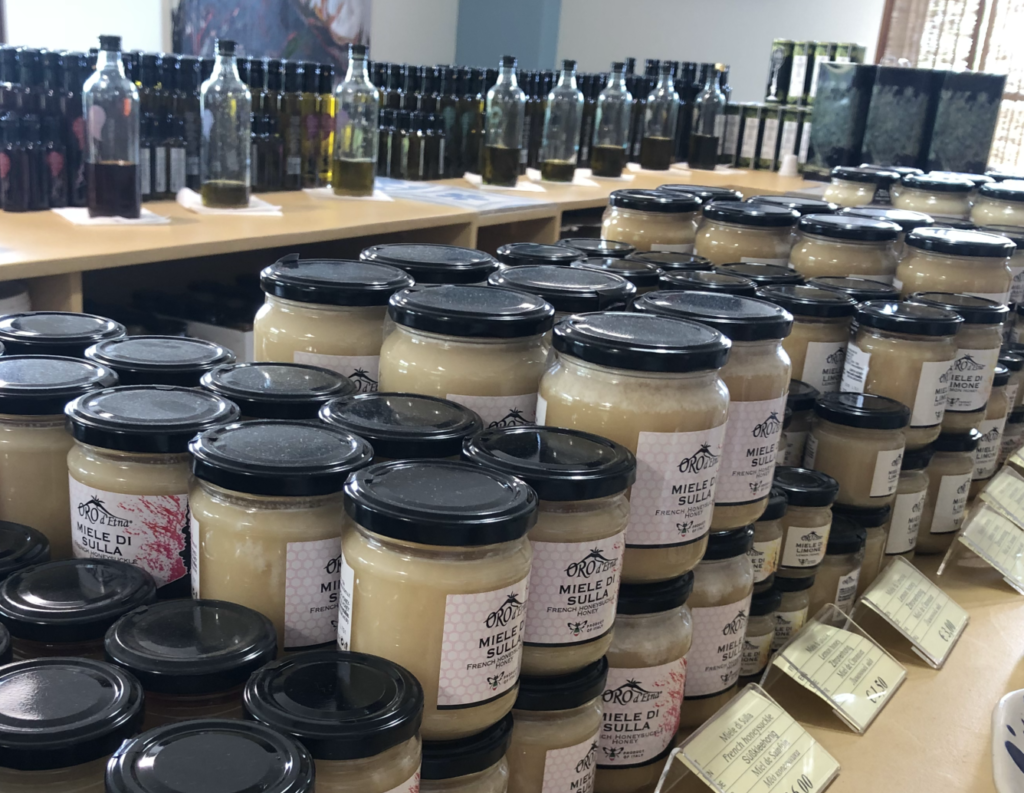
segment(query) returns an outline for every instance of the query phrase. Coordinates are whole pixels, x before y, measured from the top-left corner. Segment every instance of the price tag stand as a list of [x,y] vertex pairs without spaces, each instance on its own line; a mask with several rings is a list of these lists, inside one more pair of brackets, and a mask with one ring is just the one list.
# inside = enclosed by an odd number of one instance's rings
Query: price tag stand
[[979,495],[979,500],[1006,517],[1019,526],[1024,526],[1024,478],[1014,469],[1005,465],[988,483]]
[[951,546],[936,573],[940,576],[962,546],[968,549],[1002,574],[1007,584],[1024,596],[1024,530],[1000,510],[995,508],[989,501],[984,501],[975,506],[961,528],[956,540]]
[[828,704],[838,718],[856,733],[863,734],[906,679],[906,670],[846,614],[832,604],[827,604],[774,655],[762,678],[761,687],[768,690],[781,674],[785,674]]

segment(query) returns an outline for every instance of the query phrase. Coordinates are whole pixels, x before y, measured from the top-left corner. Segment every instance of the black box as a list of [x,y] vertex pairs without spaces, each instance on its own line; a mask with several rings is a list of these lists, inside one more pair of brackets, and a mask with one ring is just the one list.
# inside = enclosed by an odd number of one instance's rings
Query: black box
[[863,138],[862,161],[878,165],[892,165],[925,168],[937,104],[937,90],[946,72],[932,70],[878,66]]
[[863,139],[873,88],[878,67],[851,63],[826,62],[821,65],[814,106],[814,113],[809,153],[804,172],[810,178],[827,178],[834,166],[860,165]]
[[937,105],[926,164],[921,166],[927,170],[937,170],[976,173],[984,173],[996,127],[1006,80],[1005,75],[974,72],[943,72],[937,90]]

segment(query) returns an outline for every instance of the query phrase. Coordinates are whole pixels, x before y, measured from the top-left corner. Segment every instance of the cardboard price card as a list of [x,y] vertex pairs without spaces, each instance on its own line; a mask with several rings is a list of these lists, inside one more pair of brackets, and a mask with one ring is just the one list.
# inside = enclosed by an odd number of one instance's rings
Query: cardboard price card
[[986,503],[981,508],[974,511],[964,525],[958,537],[960,542],[999,571],[1013,588],[1024,594],[1024,529]]
[[1002,513],[1019,526],[1024,526],[1024,478],[1015,469],[1008,467],[1004,467],[995,475],[979,496],[987,505]]
[[939,587],[902,557],[896,557],[862,596],[861,603],[879,614],[911,642],[915,651],[934,668],[941,668],[969,622],[969,615]]

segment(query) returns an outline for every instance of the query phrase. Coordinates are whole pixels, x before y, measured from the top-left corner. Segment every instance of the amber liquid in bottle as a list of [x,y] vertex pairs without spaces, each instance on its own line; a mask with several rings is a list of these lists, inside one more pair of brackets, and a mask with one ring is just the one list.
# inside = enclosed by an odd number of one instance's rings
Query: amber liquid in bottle
[[688,167],[705,170],[714,170],[718,159],[719,137],[714,135],[706,135],[691,132],[688,156]]
[[137,164],[118,162],[86,163],[86,175],[88,190],[88,205],[90,217],[102,217],[115,216],[129,218],[139,218],[141,209],[141,197]]
[[649,170],[669,170],[674,150],[674,139],[663,137],[646,136],[642,138],[640,152],[640,162],[641,168]]
[[617,178],[621,176],[626,163],[626,149],[621,146],[597,145],[591,149],[591,171],[594,176]]
[[519,161],[521,148],[512,148],[488,145],[484,147],[482,166],[482,178],[483,184],[512,187],[516,185],[519,172]]
[[235,208],[248,206],[249,200],[249,186],[241,182],[229,180],[212,180],[205,182],[202,186],[202,200],[204,206],[220,208]]
[[576,166],[575,163],[557,160],[548,160],[541,163],[541,176],[543,180],[557,182],[570,182],[573,180]]
[[376,163],[370,160],[362,160],[340,159],[335,158],[331,170],[333,191],[336,195],[349,196],[368,196],[373,194],[375,177]]

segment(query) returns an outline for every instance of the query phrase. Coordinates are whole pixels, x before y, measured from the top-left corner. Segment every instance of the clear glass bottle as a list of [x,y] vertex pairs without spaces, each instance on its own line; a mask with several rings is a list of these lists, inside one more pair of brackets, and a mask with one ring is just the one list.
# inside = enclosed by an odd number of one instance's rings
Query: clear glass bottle
[[668,170],[672,160],[676,127],[678,120],[679,96],[675,89],[670,64],[665,62],[661,67],[657,85],[647,98],[639,157],[641,168],[649,170]]
[[211,77],[203,83],[200,100],[202,126],[201,149],[202,177],[202,200],[204,206],[227,208],[247,207],[250,195],[251,113],[251,93],[239,77],[235,59],[235,41],[220,38],[217,42],[217,56]]
[[690,137],[689,156],[688,163],[691,169],[714,170],[718,158],[719,142],[725,117],[726,99],[720,85],[726,68],[723,64],[715,64],[714,69],[709,69],[703,89],[695,100],[693,128]]
[[140,157],[140,116],[138,91],[125,75],[120,51],[121,41],[120,36],[101,36],[95,71],[82,88],[87,135],[86,156],[86,176],[90,217],[118,216],[138,219],[141,210]]
[[571,182],[574,176],[578,153],[580,130],[584,101],[583,93],[578,90],[576,80],[576,61],[567,59],[563,61],[557,84],[548,95],[544,120],[543,139],[540,155],[542,180],[561,182]]
[[486,94],[486,129],[482,163],[482,178],[485,185],[515,186],[517,180],[525,114],[525,94],[518,84],[516,76],[516,57],[505,55],[501,59],[497,82]]
[[351,44],[349,48],[349,64],[345,79],[335,90],[336,126],[332,173],[332,185],[335,195],[354,196],[366,196],[373,194],[379,140],[378,127],[380,104],[380,93],[370,81],[367,69],[367,53],[365,45]]
[[626,85],[625,68],[623,62],[612,62],[608,85],[597,97],[594,126],[594,136],[590,162],[593,175],[614,178],[620,177],[626,162],[630,120],[633,104],[633,98]]

